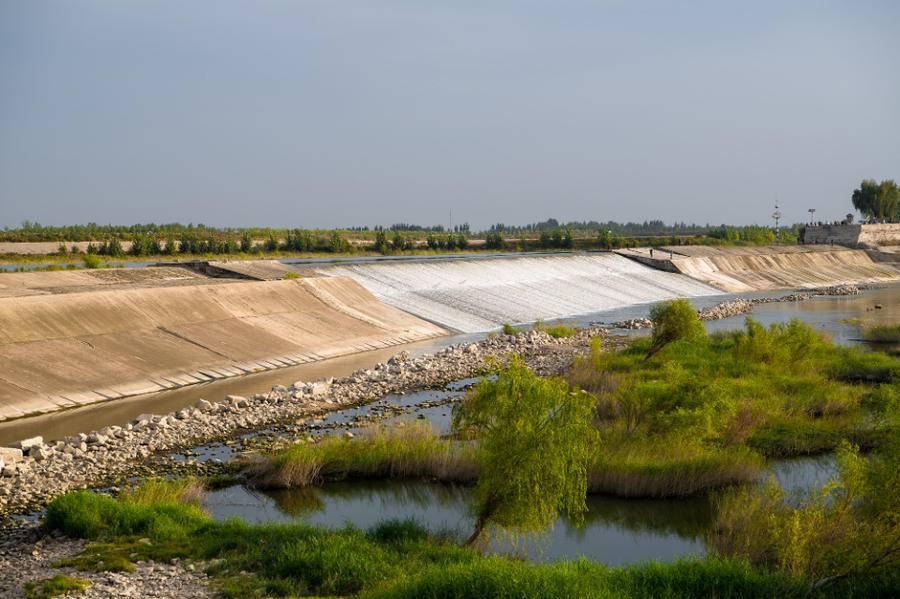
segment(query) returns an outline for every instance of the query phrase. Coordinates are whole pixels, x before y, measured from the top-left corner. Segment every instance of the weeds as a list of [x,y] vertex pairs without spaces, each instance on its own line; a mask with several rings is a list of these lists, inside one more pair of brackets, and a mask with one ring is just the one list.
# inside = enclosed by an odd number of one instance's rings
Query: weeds
[[900,324],[894,324],[892,325],[879,325],[867,327],[863,331],[863,338],[867,341],[874,343],[900,343]]
[[359,439],[328,437],[315,444],[298,444],[274,456],[249,464],[248,475],[253,485],[265,488],[291,488],[315,485],[328,480],[360,478],[433,478],[445,481],[472,482],[477,478],[477,468],[471,444],[440,440],[428,424],[415,424],[401,428],[377,428],[367,431]]
[[26,599],[50,599],[50,598],[73,593],[83,594],[92,583],[87,580],[70,576],[60,573],[46,579],[27,582],[24,587]]

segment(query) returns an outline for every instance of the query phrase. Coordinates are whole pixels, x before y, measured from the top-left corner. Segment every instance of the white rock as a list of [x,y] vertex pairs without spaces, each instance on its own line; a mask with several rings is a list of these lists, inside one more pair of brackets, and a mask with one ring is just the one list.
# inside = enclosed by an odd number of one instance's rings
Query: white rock
[[42,436],[35,436],[35,437],[24,439],[14,444],[13,447],[22,450],[23,452],[28,451],[31,447],[43,444],[43,440]]
[[3,460],[5,464],[11,464],[23,460],[23,452],[20,448],[4,447],[0,447],[0,460]]

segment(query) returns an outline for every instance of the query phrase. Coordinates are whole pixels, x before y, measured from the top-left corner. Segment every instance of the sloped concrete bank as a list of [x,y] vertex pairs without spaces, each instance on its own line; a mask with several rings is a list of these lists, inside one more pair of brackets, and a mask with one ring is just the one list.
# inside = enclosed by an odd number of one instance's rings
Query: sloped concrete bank
[[123,288],[76,293],[38,294],[0,298],[0,420],[174,388],[392,346],[447,334],[443,329],[382,303],[351,279],[322,277],[289,281],[206,283],[202,281],[186,286]]
[[403,352],[371,369],[360,370],[340,380],[299,381],[290,386],[274,386],[270,392],[247,397],[230,396],[219,402],[200,401],[196,406],[164,415],[143,414],[125,427],[113,426],[48,443],[40,438],[23,440],[14,448],[0,449],[0,516],[27,512],[39,508],[53,497],[69,490],[121,484],[130,477],[152,474],[146,465],[147,460],[160,452],[193,447],[207,443],[232,439],[243,432],[264,429],[349,406],[370,403],[390,394],[438,387],[483,373],[487,356],[504,356],[518,352],[539,374],[556,374],[566,367],[577,353],[589,351],[591,338],[607,334],[599,329],[587,329],[568,339],[555,339],[542,332],[529,332],[486,339],[478,343],[452,346],[430,355],[414,358]]
[[848,284],[860,284],[894,282],[900,280],[900,270],[893,264],[876,262],[863,250],[821,245],[795,246],[723,247],[691,246],[666,246],[659,248],[640,248],[617,251],[622,255],[662,270],[679,272],[705,284],[724,291],[736,293],[780,289],[806,289]]

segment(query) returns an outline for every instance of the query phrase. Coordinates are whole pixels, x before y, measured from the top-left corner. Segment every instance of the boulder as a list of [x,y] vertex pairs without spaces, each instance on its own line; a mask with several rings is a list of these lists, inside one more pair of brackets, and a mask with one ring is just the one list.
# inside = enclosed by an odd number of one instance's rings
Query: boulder
[[23,460],[23,452],[20,448],[4,447],[0,447],[0,459],[7,465]]
[[42,436],[35,436],[35,437],[24,439],[20,441],[13,444],[13,447],[21,450],[26,453],[31,447],[43,444],[43,440]]

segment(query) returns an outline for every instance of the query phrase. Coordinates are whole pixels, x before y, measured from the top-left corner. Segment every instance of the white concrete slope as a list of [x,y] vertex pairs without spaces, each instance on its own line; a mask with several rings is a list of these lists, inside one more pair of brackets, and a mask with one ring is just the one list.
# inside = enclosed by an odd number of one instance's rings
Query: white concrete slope
[[693,297],[720,294],[719,290],[681,275],[659,271],[614,254],[597,254],[438,262],[379,263],[328,267],[318,270],[320,274],[353,278],[384,302],[431,321],[462,332],[479,332],[499,328],[504,323],[520,323],[569,317],[632,305],[680,297]]

